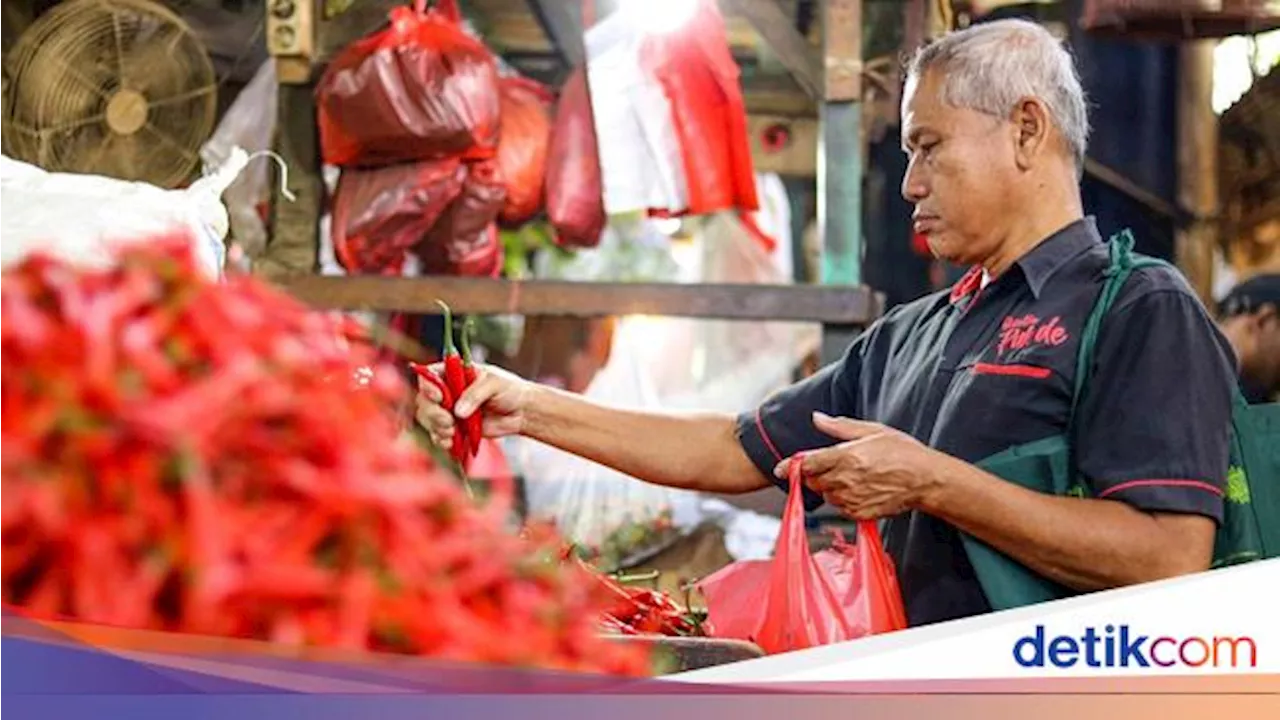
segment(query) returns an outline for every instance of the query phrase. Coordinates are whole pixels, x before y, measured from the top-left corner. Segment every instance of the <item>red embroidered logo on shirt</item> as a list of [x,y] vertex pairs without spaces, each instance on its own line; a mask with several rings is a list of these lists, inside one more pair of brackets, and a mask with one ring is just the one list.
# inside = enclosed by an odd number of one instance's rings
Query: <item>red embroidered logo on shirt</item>
[[1059,315],[1045,321],[1033,314],[1027,314],[1020,317],[1009,316],[1002,321],[997,349],[997,356],[1002,356],[1007,352],[1019,351],[1036,346],[1056,347],[1067,341],[1069,337],[1067,330],[1060,325],[1061,319]]

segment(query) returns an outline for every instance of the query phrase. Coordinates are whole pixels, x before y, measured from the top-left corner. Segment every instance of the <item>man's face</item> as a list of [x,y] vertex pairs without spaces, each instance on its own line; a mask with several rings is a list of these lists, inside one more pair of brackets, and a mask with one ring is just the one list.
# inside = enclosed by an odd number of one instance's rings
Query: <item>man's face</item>
[[1240,361],[1241,376],[1251,385],[1273,396],[1280,391],[1280,317],[1275,306],[1269,305],[1256,312],[1238,315],[1227,319],[1223,324],[1223,331],[1232,342]]
[[976,111],[949,106],[943,100],[939,72],[927,71],[919,81],[910,80],[905,89],[903,103],[903,140],[909,163],[902,185],[903,197],[914,204],[913,231],[925,236],[934,255],[962,265],[975,264],[994,254],[1004,236],[1006,223],[1019,206],[1021,197],[1014,155],[1014,135],[1011,123]]

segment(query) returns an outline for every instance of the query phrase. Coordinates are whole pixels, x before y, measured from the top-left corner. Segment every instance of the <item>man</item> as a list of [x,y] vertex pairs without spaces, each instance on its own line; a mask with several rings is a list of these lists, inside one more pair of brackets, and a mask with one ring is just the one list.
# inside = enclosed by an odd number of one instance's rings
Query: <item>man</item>
[[1280,274],[1263,274],[1255,277],[1235,287],[1219,305],[1220,327],[1232,346],[1239,361],[1240,383],[1245,398],[1251,403],[1265,403],[1274,401],[1280,391]]
[[[1009,447],[1064,432],[1067,426],[1080,330],[1101,289],[1109,253],[1091,220],[1083,217],[1078,185],[1087,138],[1086,103],[1070,57],[1043,28],[1022,21],[997,21],[948,35],[919,52],[909,69],[902,110],[904,149],[910,158],[901,191],[915,206],[914,226],[938,257],[973,268],[954,288],[893,309],[855,340],[842,359],[737,418],[714,414],[660,414],[615,410],[487,368],[454,409],[461,418],[482,407],[486,435],[523,434],[650,482],[711,492],[752,492],[785,475],[786,460],[803,450],[809,509],[825,501],[852,518],[886,518],[885,544],[896,565],[910,624],[917,625],[988,612],[990,607],[957,533],[971,534],[1043,577],[1085,592],[1205,570],[1210,564],[1227,465],[1232,364],[1227,343],[1181,276],[1166,267],[1138,269],[1129,277],[1100,331],[1092,380],[1076,411],[1075,459],[1092,497],[1050,496],[1004,481],[972,464]],[[439,439],[449,438],[454,423],[432,388],[422,389],[418,419]]]

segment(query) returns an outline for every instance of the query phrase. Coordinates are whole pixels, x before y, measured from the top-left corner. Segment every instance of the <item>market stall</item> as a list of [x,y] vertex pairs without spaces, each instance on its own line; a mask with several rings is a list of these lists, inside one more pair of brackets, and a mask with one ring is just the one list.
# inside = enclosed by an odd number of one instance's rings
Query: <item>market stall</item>
[[[894,630],[907,624],[876,526],[816,514],[808,527],[797,490],[760,504],[655,487],[525,438],[483,439],[474,417],[445,449],[412,422],[415,383],[436,382],[449,405],[474,378],[473,356],[613,406],[739,411],[836,357],[887,308],[869,281],[864,194],[890,192],[884,171],[865,167],[870,145],[891,139],[900,97],[896,54],[993,7],[1023,3],[713,0],[268,1],[253,9],[252,42],[146,0],[70,0],[37,19],[6,56],[6,135],[5,193],[21,191],[24,245],[5,244],[5,601],[38,616],[290,645],[621,675],[673,672]],[[1179,226],[1179,256],[1201,286],[1202,255],[1213,245],[1208,206],[1210,151],[1189,141],[1180,208],[1093,157],[1084,172]],[[1179,96],[1203,101],[1203,53],[1186,52]],[[1101,32],[1133,17],[1088,2],[1084,17]],[[1203,108],[1191,102],[1180,129],[1190,141],[1206,135]],[[117,256],[113,242],[147,236],[165,243]],[[73,24],[98,43],[61,44]],[[47,95],[30,90],[40,76],[58,78]],[[39,245],[54,226],[63,244]],[[443,359],[443,379],[421,367]]]

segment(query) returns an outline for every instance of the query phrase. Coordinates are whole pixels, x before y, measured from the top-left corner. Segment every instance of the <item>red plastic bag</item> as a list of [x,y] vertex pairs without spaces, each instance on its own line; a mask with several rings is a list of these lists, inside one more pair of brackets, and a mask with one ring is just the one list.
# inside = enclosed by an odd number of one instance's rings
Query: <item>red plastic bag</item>
[[461,190],[428,233],[418,253],[427,273],[473,276],[498,276],[504,259],[495,220],[506,198],[506,188],[494,160],[464,164],[466,174]]
[[349,273],[382,273],[399,274],[405,254],[421,241],[461,192],[467,169],[459,159],[446,159],[368,169],[349,168],[342,171],[334,196],[331,231],[336,257]]
[[709,621],[714,636],[752,641],[769,654],[840,642],[906,628],[907,622],[893,563],[881,546],[881,539],[875,521],[859,521],[857,544],[847,544],[838,536],[833,548],[811,554],[805,530],[799,455],[791,464],[790,490],[773,559],[766,561],[735,562],[698,583],[706,601]]
[[496,158],[497,165],[506,185],[506,200],[499,216],[503,222],[515,225],[528,221],[540,211],[543,205],[546,165],[551,129],[550,107],[553,101],[551,93],[542,85],[524,78],[501,78],[501,129]]
[[497,68],[490,50],[462,29],[455,0],[440,0],[435,9],[425,11],[425,0],[416,0],[414,8],[399,6],[390,11],[390,26],[351,44],[329,63],[316,89],[317,117],[323,160],[332,166],[375,165],[458,156],[469,158],[492,157],[497,144],[500,115]]
[[546,207],[549,220],[556,233],[556,243],[567,247],[594,247],[598,245],[607,220],[603,203],[601,173],[594,122],[586,73],[580,66],[567,79],[561,91],[549,148],[546,175]]
[[730,51],[723,18],[713,0],[692,0],[698,3],[698,9],[689,21],[674,31],[650,34],[641,48],[641,57],[647,71],[657,78],[670,102],[683,157],[688,203],[685,214],[697,215],[732,209],[754,211],[759,209],[744,100],[739,83],[740,70]]

